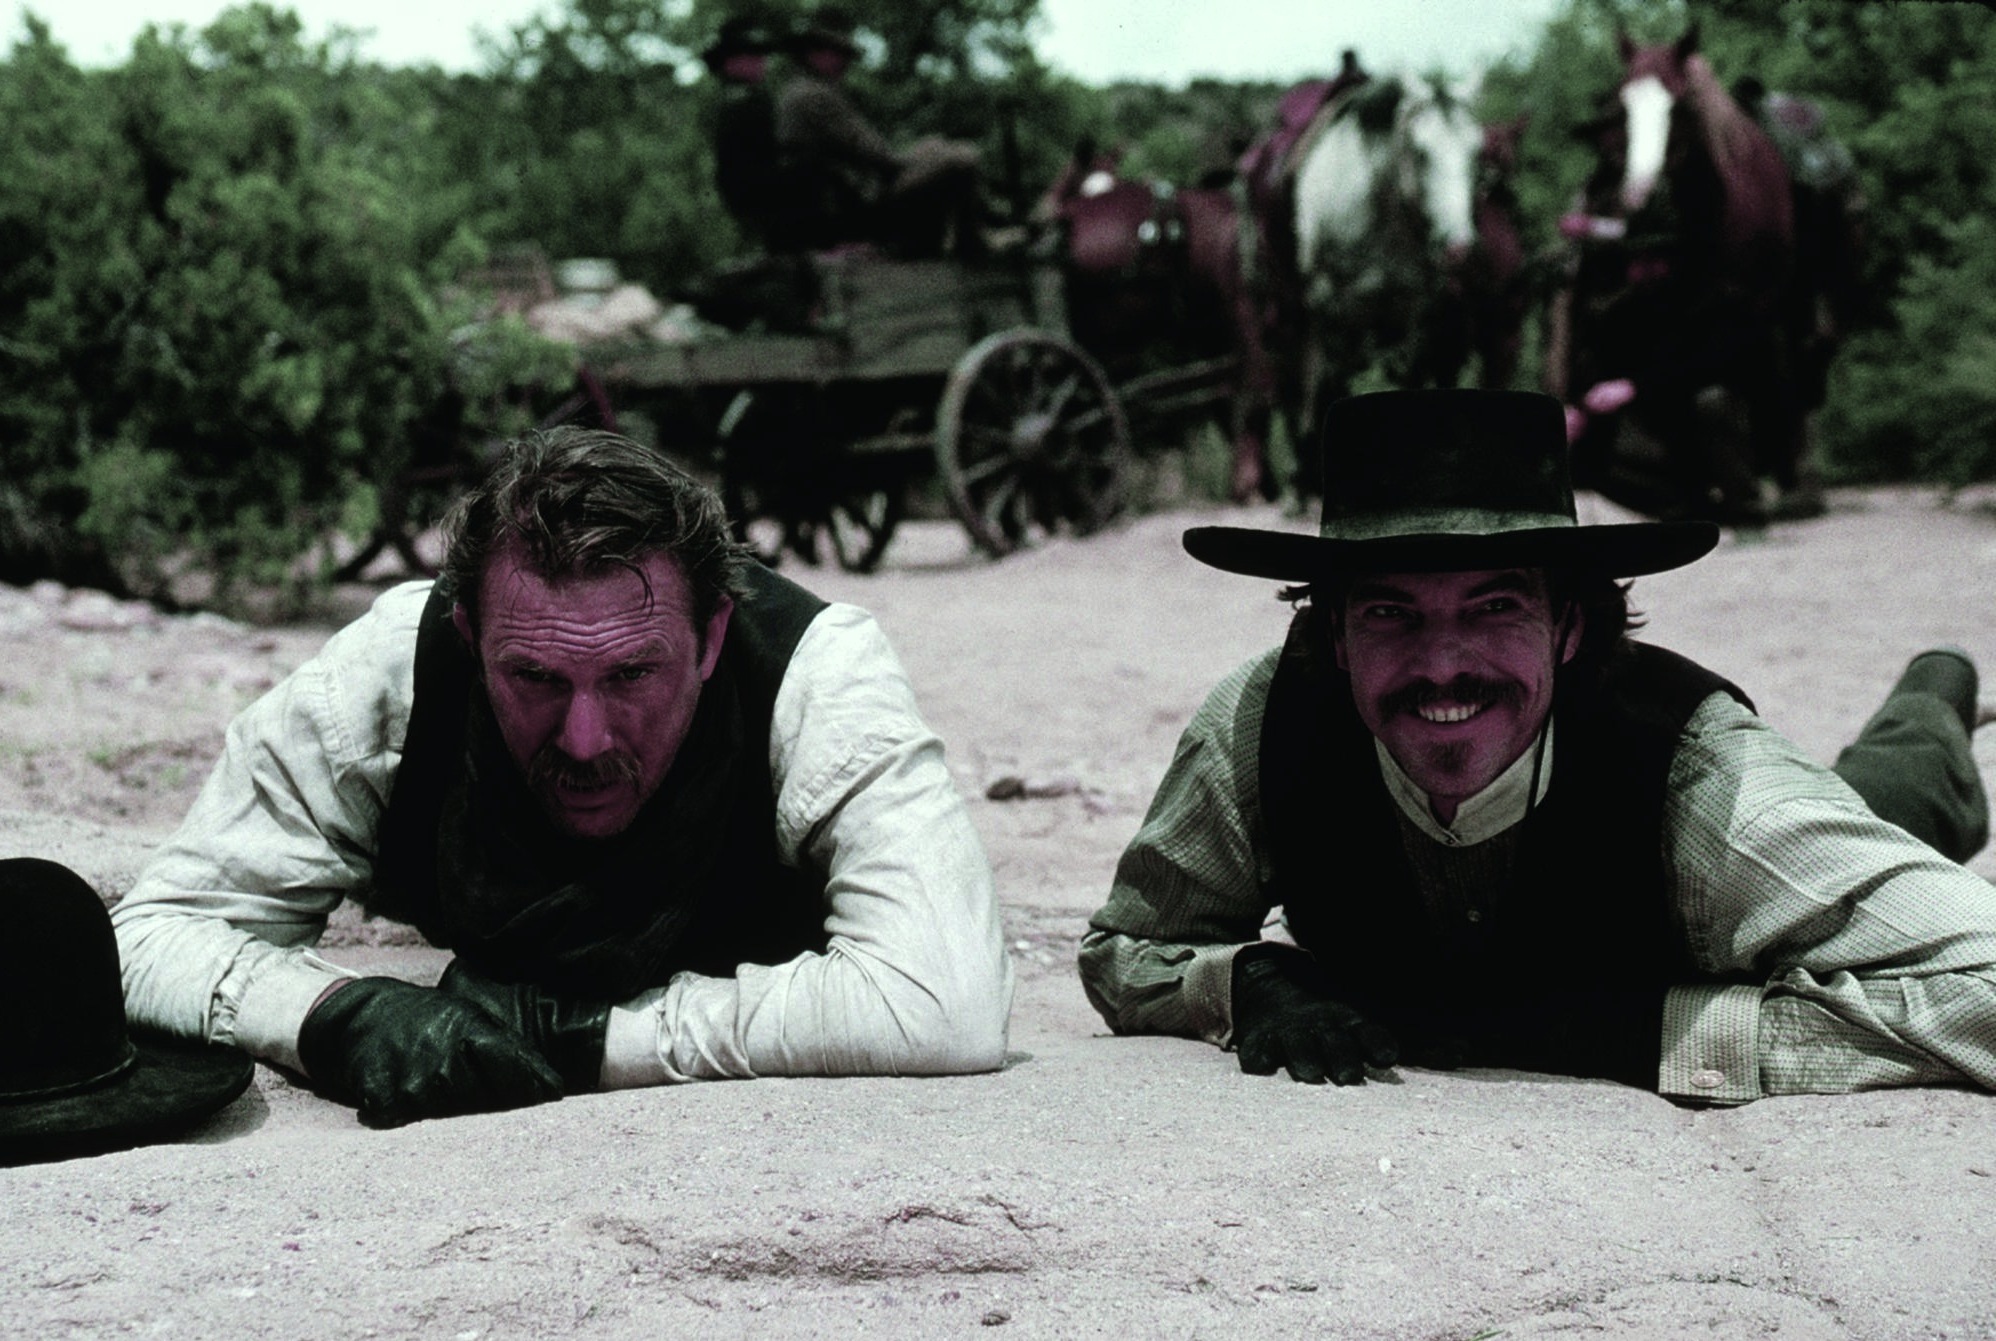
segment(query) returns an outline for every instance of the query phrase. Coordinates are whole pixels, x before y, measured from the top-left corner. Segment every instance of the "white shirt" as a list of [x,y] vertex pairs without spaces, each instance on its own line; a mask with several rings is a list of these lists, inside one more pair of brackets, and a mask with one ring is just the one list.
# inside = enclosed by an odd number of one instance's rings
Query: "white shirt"
[[[988,863],[943,761],[942,743],[919,718],[905,673],[872,617],[853,605],[831,604],[805,630],[778,689],[769,740],[779,859],[826,872],[826,949],[775,966],[741,965],[733,979],[684,973],[612,1011],[602,1081],[611,1086],[755,1075],[950,1073],[997,1068],[1004,1054],[1013,984]],[[298,1069],[298,1028],[326,985],[351,975],[314,951],[332,909],[371,882],[376,829],[392,790],[412,704],[415,633],[430,584],[399,585],[230,725],[223,755],[184,822],[113,913],[131,1021],[240,1047],[262,1059]]]
[[[1553,722],[1547,719],[1542,748],[1537,736],[1525,751],[1483,789],[1459,803],[1452,824],[1444,825],[1434,817],[1429,796],[1407,775],[1381,741],[1373,739],[1385,786],[1398,807],[1425,836],[1448,847],[1472,846],[1488,840],[1522,821],[1535,803],[1543,801],[1552,781]],[[1529,795],[1535,766],[1538,772],[1536,795]]]

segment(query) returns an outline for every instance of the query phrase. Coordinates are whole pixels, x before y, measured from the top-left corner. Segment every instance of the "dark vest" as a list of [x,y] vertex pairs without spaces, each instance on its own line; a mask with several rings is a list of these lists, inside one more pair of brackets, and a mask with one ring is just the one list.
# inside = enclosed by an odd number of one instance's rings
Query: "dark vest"
[[1645,985],[1657,991],[1684,980],[1688,964],[1664,877],[1662,818],[1668,772],[1684,726],[1699,703],[1719,689],[1752,706],[1727,680],[1668,650],[1626,643],[1590,683],[1560,672],[1551,785],[1524,825],[1504,888],[1490,891],[1479,921],[1436,927],[1425,914],[1403,839],[1403,819],[1384,784],[1371,735],[1355,712],[1348,675],[1310,653],[1299,621],[1285,646],[1270,688],[1261,734],[1260,785],[1273,874],[1270,902],[1283,904],[1291,934],[1322,963],[1346,999],[1386,1006],[1401,1002],[1471,1016],[1529,983],[1559,983],[1578,992]]
[[364,901],[369,911],[412,924],[434,945],[451,949],[490,976],[620,1000],[685,970],[730,977],[741,963],[775,964],[825,946],[822,874],[784,866],[776,856],[774,788],[768,750],[775,697],[796,645],[825,602],[764,568],[753,566],[686,738],[664,781],[624,834],[591,843],[567,838],[546,821],[500,741],[473,659],[452,626],[450,601],[433,590],[418,629],[409,727],[389,804],[379,827],[374,890]]

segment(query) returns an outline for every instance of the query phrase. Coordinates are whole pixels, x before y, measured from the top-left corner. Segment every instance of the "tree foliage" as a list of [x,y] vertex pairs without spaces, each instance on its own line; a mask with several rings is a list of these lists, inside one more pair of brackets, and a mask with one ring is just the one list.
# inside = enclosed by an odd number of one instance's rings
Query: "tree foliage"
[[[350,34],[310,43],[292,14],[259,2],[231,9],[203,30],[150,28],[116,69],[82,70],[31,16],[0,69],[0,441],[0,578],[60,571],[152,590],[172,564],[193,560],[234,578],[268,579],[332,526],[368,515],[374,490],[463,428],[453,407],[492,405],[498,387],[565,375],[567,356],[513,324],[470,325],[479,305],[462,283],[494,246],[535,242],[550,256],[604,255],[665,296],[742,245],[713,190],[709,117],[716,93],[696,57],[741,0],[566,0],[491,42],[479,74],[385,68],[362,59]],[[1968,480],[1996,475],[1996,81],[1996,18],[1970,4],[1851,5],[1844,0],[1568,0],[1524,55],[1489,72],[1478,102],[1486,121],[1532,113],[1516,186],[1531,246],[1556,246],[1552,225],[1588,169],[1588,148],[1570,129],[1596,112],[1617,78],[1616,32],[1662,41],[1696,22],[1715,69],[1814,99],[1857,161],[1867,212],[1869,310],[1845,347],[1819,427],[1832,463],[1845,474]],[[1087,87],[1045,66],[1034,52],[1038,0],[869,0],[852,95],[897,140],[935,133],[979,142],[997,195],[1023,207],[1085,136],[1122,152],[1125,171],[1187,183],[1223,167],[1271,115],[1277,84]],[[776,26],[798,22],[813,0],[763,0]]]

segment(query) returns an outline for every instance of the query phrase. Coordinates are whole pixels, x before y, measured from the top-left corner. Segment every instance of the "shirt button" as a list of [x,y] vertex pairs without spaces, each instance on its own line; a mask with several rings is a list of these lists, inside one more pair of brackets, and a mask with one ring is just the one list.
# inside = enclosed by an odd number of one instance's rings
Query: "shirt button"
[[1702,1069],[1692,1074],[1690,1081],[1692,1086],[1702,1089],[1716,1089],[1724,1083],[1725,1077],[1721,1071],[1710,1069]]
[[1466,916],[1468,921],[1474,923],[1479,923],[1482,919],[1481,911],[1473,908],[1466,911]]

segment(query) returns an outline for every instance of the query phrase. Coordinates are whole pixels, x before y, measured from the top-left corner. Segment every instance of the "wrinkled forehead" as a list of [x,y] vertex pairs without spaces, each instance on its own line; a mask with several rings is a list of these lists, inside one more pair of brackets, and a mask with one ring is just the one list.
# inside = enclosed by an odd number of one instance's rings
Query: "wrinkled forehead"
[[678,560],[659,550],[630,563],[600,562],[576,565],[552,573],[538,563],[517,540],[494,550],[482,573],[478,603],[481,621],[490,624],[502,621],[570,618],[691,624],[695,607],[690,585]]
[[1518,567],[1510,568],[1429,572],[1384,572],[1353,575],[1344,593],[1346,606],[1365,601],[1389,600],[1413,603],[1447,603],[1503,594],[1547,600],[1550,592],[1550,576],[1544,568]]

